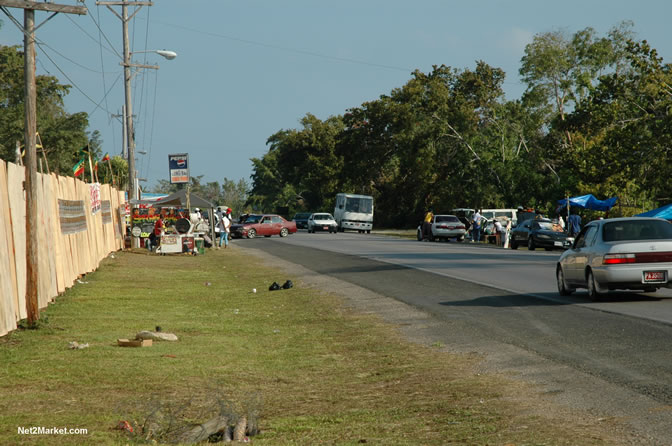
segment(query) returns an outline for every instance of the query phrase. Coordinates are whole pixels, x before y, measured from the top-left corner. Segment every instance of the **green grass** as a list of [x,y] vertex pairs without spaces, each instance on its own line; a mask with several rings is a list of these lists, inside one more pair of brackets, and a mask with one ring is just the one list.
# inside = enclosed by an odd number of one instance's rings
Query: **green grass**
[[[90,274],[43,312],[39,330],[19,330],[0,339],[0,444],[73,445],[141,444],[145,442],[137,428],[159,406],[177,422],[203,422],[214,416],[223,403],[231,413],[256,415],[261,433],[252,438],[259,445],[367,444],[390,445],[501,444],[558,445],[611,444],[612,440],[604,437],[590,425],[567,425],[531,414],[510,401],[513,394],[531,391],[495,377],[480,376],[474,372],[475,358],[439,352],[440,343],[421,347],[403,340],[396,330],[372,316],[353,314],[335,295],[303,288],[299,282],[291,290],[266,291],[272,281],[284,282],[288,275],[262,266],[239,248],[209,252],[204,256],[153,256],[140,251],[119,253],[103,262],[97,272]],[[152,330],[158,325],[179,337],[179,342],[157,342],[147,348],[123,348],[116,346],[116,338],[133,338],[140,330]],[[17,435],[18,426],[87,428],[88,435]],[[123,419],[136,426],[135,436],[113,428]],[[68,350],[69,341],[91,344],[86,350]]]

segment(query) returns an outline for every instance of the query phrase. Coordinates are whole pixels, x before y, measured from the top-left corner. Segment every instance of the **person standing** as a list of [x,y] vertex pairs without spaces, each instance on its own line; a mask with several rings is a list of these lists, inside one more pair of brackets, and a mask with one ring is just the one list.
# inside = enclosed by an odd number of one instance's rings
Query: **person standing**
[[430,207],[424,217],[422,227],[422,239],[425,240],[429,239],[431,236],[431,227],[434,216],[433,212],[433,208]]
[[220,249],[223,243],[226,249],[228,246],[228,237],[230,230],[231,222],[230,218],[230,214],[226,214],[222,213],[217,224],[220,231],[220,237],[218,249]]
[[568,222],[567,222],[569,230],[569,237],[575,237],[580,232],[581,228],[581,218],[576,211],[572,211],[571,215],[568,218]]
[[165,228],[165,224],[163,220],[163,213],[160,213],[158,218],[155,222],[153,232],[150,237],[150,252],[153,247],[157,247],[160,245],[161,237],[164,233]]
[[481,227],[482,217],[478,208],[474,214],[473,213],[472,220],[472,242],[480,242],[481,232]]

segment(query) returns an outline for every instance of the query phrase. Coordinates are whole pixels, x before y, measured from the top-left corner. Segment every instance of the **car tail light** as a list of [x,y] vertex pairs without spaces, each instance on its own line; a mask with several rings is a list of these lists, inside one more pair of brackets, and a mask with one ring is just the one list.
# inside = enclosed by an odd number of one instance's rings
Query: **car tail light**
[[603,264],[613,264],[636,263],[653,263],[672,262],[672,252],[647,252],[643,253],[615,254],[606,254],[603,259]]
[[603,259],[603,264],[619,264],[632,263],[636,263],[636,258],[635,254],[606,254]]

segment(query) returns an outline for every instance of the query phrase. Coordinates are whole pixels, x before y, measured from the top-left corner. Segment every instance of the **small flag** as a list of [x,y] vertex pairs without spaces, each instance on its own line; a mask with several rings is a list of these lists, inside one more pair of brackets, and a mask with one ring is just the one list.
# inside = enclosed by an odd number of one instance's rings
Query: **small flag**
[[73,168],[73,173],[76,178],[84,173],[85,166],[84,168],[84,159],[81,159]]
[[103,162],[108,161],[110,161],[109,153],[105,153],[105,154],[102,159]]
[[88,143],[87,145],[83,147],[80,151],[81,153],[88,154],[90,153],[90,148]]

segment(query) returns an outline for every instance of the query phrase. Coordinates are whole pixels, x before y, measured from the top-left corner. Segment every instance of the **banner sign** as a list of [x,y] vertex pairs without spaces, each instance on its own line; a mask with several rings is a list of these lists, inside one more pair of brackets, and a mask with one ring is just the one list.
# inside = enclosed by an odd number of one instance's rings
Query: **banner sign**
[[89,184],[90,191],[91,207],[91,214],[95,214],[101,210],[101,204],[100,183]]
[[105,201],[101,201],[102,221],[103,224],[108,224],[112,223],[112,215],[111,202],[108,200],[103,200]]
[[84,202],[83,200],[65,200],[59,199],[58,201],[60,225],[62,234],[73,234],[87,230],[87,226]]
[[170,184],[181,183],[188,183],[190,178],[189,176],[188,161],[188,154],[184,153],[185,154],[173,154],[169,155]]

